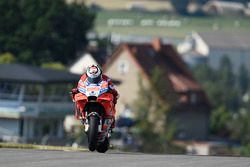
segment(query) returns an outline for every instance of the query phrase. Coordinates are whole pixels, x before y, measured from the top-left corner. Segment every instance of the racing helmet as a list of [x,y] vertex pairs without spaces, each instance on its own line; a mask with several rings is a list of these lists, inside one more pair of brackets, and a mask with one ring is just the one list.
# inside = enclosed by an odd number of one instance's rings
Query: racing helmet
[[88,66],[86,73],[87,77],[87,81],[90,83],[94,83],[95,84],[99,83],[102,79],[102,72],[101,68],[97,65],[93,65],[89,67]]

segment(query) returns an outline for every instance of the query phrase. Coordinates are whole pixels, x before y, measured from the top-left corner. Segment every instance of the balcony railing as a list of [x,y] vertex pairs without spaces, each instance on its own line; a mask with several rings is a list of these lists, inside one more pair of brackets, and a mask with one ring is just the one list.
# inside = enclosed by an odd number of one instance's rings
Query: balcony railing
[[12,94],[0,93],[0,99],[3,100],[17,101],[19,96],[18,94]]
[[36,95],[24,95],[23,100],[23,101],[28,102],[34,102],[38,101],[38,96]]
[[41,101],[46,102],[67,102],[71,101],[70,98],[70,96],[68,95],[56,96],[58,95],[52,95],[48,96],[44,96],[43,100]]
[[[44,96],[41,98],[41,102],[70,102],[71,100],[69,95],[60,95],[62,96],[56,95],[47,95],[49,96]],[[10,94],[4,93],[0,93],[0,98],[1,100],[14,101],[18,101],[19,98],[20,100],[20,95],[16,94]],[[39,100],[39,96],[37,95],[24,95],[22,99],[23,102],[38,102]]]

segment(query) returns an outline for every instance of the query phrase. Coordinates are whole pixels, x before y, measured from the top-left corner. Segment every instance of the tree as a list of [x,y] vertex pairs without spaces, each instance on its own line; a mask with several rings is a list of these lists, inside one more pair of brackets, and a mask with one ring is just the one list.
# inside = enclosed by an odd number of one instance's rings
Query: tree
[[239,71],[239,85],[241,96],[244,96],[248,89],[249,85],[249,76],[248,71],[244,64],[241,64]]
[[236,113],[235,113],[233,118],[228,124],[228,128],[231,132],[231,139],[239,141],[244,145],[246,145],[250,143],[250,110],[243,109]]
[[215,96],[217,101],[218,99],[220,102],[220,103],[225,105],[226,109],[226,110],[230,111],[235,112],[239,109],[239,92],[236,86],[236,77],[234,73],[233,74],[232,66],[231,62],[227,55],[226,55],[222,57],[219,64],[219,68],[217,72],[216,72],[218,76],[217,85],[220,90],[219,90],[221,93],[220,99],[219,99]]
[[220,59],[219,70],[218,69],[220,80],[222,85],[226,88],[234,87],[235,83],[235,76],[232,70],[232,65],[230,60],[227,55],[225,55]]
[[207,3],[209,0],[195,0],[196,2],[203,5]]
[[[175,125],[171,122],[169,122],[168,118],[168,114],[171,108],[170,104],[166,101],[166,97],[167,85],[168,82],[163,79],[165,78],[160,78],[161,74],[159,69],[155,68],[152,74],[152,79],[148,88],[144,86],[141,79],[139,81],[140,89],[139,93],[139,97],[135,104],[134,110],[135,110],[137,121],[137,127],[139,131],[139,137],[142,142],[142,146],[141,151],[146,152],[166,152],[170,153],[177,152],[184,152],[179,148],[175,147],[172,143],[173,138],[175,130]],[[158,83],[164,83],[164,86]],[[161,82],[158,81],[161,80]]]
[[213,69],[206,64],[202,64],[197,66],[193,71],[196,78],[203,86],[206,93],[209,99],[212,103],[213,108],[210,119],[210,129],[212,134],[222,137],[230,137],[231,133],[227,126],[231,119],[231,115],[229,111],[237,112],[239,107],[238,100],[239,102],[238,92],[235,86],[235,77],[232,71],[231,61],[227,57],[223,57],[220,61],[220,66],[218,70]]
[[43,68],[47,68],[59,70],[66,70],[66,68],[62,63],[56,62],[52,62],[48,63],[44,63],[40,66]]
[[227,111],[225,106],[221,106],[212,111],[210,119],[210,127],[212,134],[215,134],[221,137],[228,137],[230,136],[230,132],[227,126],[228,123],[230,122],[231,118],[230,114]]
[[46,62],[60,62],[65,64],[73,59],[78,51],[83,49],[87,42],[85,35],[88,30],[93,26],[95,15],[82,4],[66,4],[64,0],[24,0],[20,1],[12,0],[4,0],[0,2],[0,23],[1,21],[0,30],[0,52],[9,52],[16,55],[18,61],[26,63],[39,64]]
[[5,54],[1,54],[0,57],[0,64],[6,64],[15,63],[16,62],[16,58],[14,57],[15,56],[10,53],[3,53]]
[[219,80],[218,72],[210,67],[207,63],[202,64],[198,65],[193,69],[193,73],[195,77],[202,85],[204,89],[207,96],[208,96],[209,100],[214,108],[216,108],[222,105],[223,103],[222,98],[223,100],[223,89],[222,89],[220,84],[219,83],[220,78]]
[[[248,91],[248,73],[246,68],[243,64],[240,68],[239,72],[239,76],[236,77],[232,70],[232,66],[230,60],[226,55],[220,61],[219,70],[214,70],[210,67],[206,65],[200,65],[195,68],[194,71],[195,76],[203,86],[205,91],[213,105],[213,108],[210,119],[210,129],[212,134],[221,137],[241,141],[242,145],[250,142],[250,104],[249,102],[239,103],[242,96],[239,96],[240,91],[242,95]],[[236,78],[238,78],[240,82],[236,82]]]
[[231,139],[238,141],[243,145],[242,149],[242,153],[245,155],[250,156],[250,117],[250,101],[248,100],[244,106],[238,112],[233,115],[233,119],[229,122],[228,126],[231,132]]
[[188,14],[187,13],[187,8],[190,1],[191,0],[171,0],[171,2],[177,13],[184,15]]

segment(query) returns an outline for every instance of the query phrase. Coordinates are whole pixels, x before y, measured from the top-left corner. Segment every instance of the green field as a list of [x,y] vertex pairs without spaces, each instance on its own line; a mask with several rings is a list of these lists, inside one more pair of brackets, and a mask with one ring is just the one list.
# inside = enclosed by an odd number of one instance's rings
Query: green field
[[[231,32],[243,32],[250,31],[250,19],[242,17],[243,18],[237,17],[197,17],[191,16],[183,17],[185,16],[172,15],[161,12],[154,13],[150,12],[120,11],[109,11],[105,10],[107,11],[102,11],[98,12],[95,24],[95,28],[97,32],[102,33],[109,33],[113,32],[117,33],[135,35],[143,35],[162,36],[177,37],[179,38],[184,36],[192,31],[205,32],[218,31],[218,30],[222,31]],[[133,22],[132,24],[128,25],[122,25],[118,24],[111,26],[107,25],[110,19],[127,19]],[[177,21],[182,24],[179,26],[157,26],[156,24],[159,20],[165,22],[173,21]],[[141,22],[144,20],[151,20],[151,25],[141,26]]]

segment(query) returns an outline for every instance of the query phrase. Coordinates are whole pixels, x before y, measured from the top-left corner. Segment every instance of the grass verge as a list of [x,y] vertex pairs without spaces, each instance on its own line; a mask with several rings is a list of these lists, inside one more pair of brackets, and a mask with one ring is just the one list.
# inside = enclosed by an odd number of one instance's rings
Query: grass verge
[[88,149],[82,147],[78,148],[69,147],[65,146],[56,146],[42,145],[28,144],[12,143],[0,143],[0,148],[9,148],[26,149],[33,149],[44,150],[48,150],[65,151],[88,151]]

